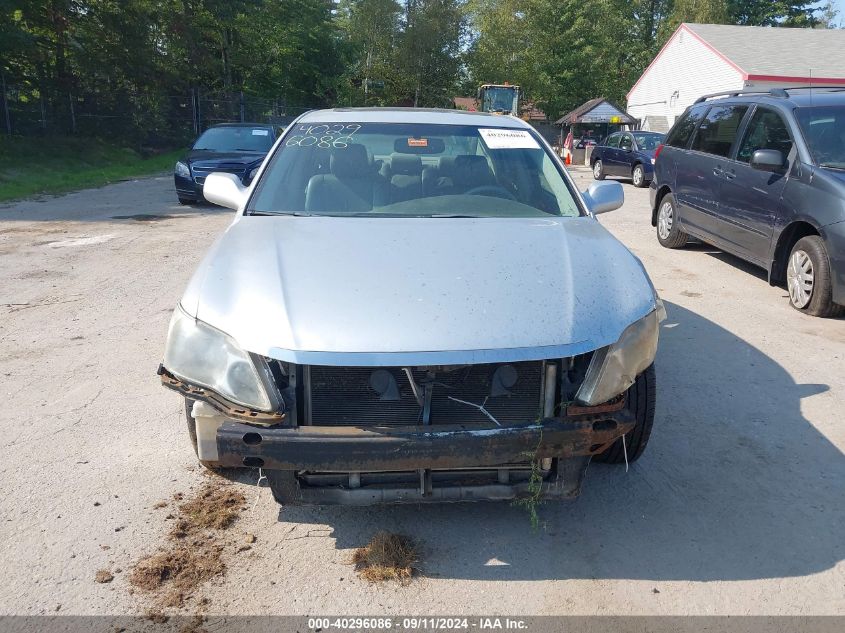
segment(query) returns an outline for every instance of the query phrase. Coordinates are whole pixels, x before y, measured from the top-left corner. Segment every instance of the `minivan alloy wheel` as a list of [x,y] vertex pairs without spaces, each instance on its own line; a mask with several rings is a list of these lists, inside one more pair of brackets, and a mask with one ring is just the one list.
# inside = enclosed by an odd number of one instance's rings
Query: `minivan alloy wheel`
[[813,291],[814,279],[814,273],[812,261],[806,252],[802,250],[796,250],[791,255],[788,268],[787,279],[790,299],[794,306],[800,309],[807,307],[811,300]]
[[673,223],[673,208],[671,202],[665,200],[659,209],[657,223],[658,221],[658,232],[661,239],[666,240],[669,238]]

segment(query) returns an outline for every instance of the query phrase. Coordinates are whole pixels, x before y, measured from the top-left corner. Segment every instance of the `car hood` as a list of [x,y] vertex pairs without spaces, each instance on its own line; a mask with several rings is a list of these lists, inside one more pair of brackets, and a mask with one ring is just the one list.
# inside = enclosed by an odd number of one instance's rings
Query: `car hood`
[[242,167],[262,160],[267,153],[253,152],[217,152],[205,150],[192,150],[186,155],[185,160],[195,167],[213,168],[229,166],[230,167]]
[[841,183],[845,183],[845,171],[839,169],[835,169],[820,167],[819,169],[824,173]]
[[231,335],[246,351],[293,362],[364,365],[439,364],[525,360],[575,355],[615,342],[627,326],[656,308],[655,292],[639,260],[592,218],[343,218],[339,217],[247,216],[237,219],[217,241],[196,272],[182,301],[183,308],[191,315]]

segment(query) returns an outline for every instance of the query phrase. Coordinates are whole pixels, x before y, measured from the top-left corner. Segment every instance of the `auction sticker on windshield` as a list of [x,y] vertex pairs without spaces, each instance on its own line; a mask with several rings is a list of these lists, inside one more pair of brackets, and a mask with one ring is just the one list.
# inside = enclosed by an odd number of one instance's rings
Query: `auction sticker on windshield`
[[479,132],[486,146],[491,150],[500,149],[539,149],[539,145],[527,130],[499,129],[487,129],[481,128]]

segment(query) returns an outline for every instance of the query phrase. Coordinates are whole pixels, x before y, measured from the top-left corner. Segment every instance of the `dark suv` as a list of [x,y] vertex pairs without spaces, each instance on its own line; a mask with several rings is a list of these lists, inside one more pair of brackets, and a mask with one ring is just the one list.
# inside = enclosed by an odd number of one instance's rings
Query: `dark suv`
[[682,248],[691,236],[766,269],[772,285],[786,282],[792,306],[814,316],[830,317],[842,314],[845,304],[845,87],[804,89],[773,89],[768,92],[734,92],[702,97],[680,117],[657,152],[654,178],[650,186],[652,218],[660,244],[669,248]]

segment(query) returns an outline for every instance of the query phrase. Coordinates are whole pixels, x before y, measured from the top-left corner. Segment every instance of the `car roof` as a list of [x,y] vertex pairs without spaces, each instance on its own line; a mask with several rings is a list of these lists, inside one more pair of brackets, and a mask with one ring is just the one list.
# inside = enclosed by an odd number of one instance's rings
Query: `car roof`
[[446,109],[397,108],[337,108],[311,111],[301,117],[300,122],[315,123],[408,123],[435,124],[524,129],[532,129],[529,124],[514,116]]
[[233,122],[228,122],[224,123],[221,123],[210,126],[210,128],[231,127],[246,127],[253,128],[257,127],[266,128],[271,128],[276,127],[272,124],[263,123]]
[[717,96],[694,105],[717,104],[757,103],[785,108],[836,105],[845,105],[845,90],[825,90],[821,89],[813,90],[806,89],[798,90],[786,88],[785,92],[786,96],[781,96],[767,92],[748,92],[744,94],[740,93],[734,95],[722,97]]

